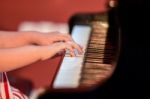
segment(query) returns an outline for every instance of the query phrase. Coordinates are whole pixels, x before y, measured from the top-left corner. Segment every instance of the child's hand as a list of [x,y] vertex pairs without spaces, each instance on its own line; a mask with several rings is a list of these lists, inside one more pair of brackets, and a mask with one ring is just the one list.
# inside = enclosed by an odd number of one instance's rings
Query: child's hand
[[56,42],[64,42],[73,41],[73,40],[70,35],[66,34],[64,34],[57,32],[52,32],[48,33],[37,33],[34,38],[33,40],[35,40],[32,42],[38,45],[47,45],[52,44]]
[[63,50],[69,50],[70,54],[72,57],[76,56],[75,52],[74,51],[76,48],[79,54],[81,54],[83,53],[83,49],[77,44],[75,42],[69,41],[67,42],[58,42],[48,46],[43,46],[43,51],[41,52],[43,52],[41,56],[41,59],[44,60],[52,57],[59,52]]

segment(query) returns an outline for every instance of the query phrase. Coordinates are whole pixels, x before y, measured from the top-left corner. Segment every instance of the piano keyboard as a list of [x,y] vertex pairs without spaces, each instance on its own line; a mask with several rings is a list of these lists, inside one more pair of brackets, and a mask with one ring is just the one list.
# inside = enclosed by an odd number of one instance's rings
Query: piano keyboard
[[[84,54],[76,57],[71,57],[67,55],[66,54],[62,62],[60,69],[58,73],[55,81],[53,87],[56,88],[75,88],[79,86],[79,81],[81,77],[82,65],[83,67],[85,52]],[[84,49],[87,49],[88,42],[90,37],[91,31],[91,27],[89,26],[85,26],[79,25],[81,26],[75,26],[72,33],[72,37],[76,43],[80,44]]]
[[81,86],[85,87],[90,86],[96,85],[105,79],[109,76],[111,71],[112,71],[112,64],[113,49],[114,49],[110,42],[109,42],[107,38],[108,23],[103,21],[92,21],[92,24],[90,28],[90,26],[82,25],[76,25],[73,27],[72,36],[72,37],[75,41],[86,49],[84,54],[77,57],[69,57],[66,55],[63,60],[59,71],[54,81],[53,86],[54,89],[67,88],[77,88]]
[[84,65],[82,69],[82,74],[81,78],[79,82],[80,82],[80,86],[91,86],[100,84],[100,81],[102,81],[108,77],[112,68],[112,64],[111,66],[113,55],[113,48],[107,38],[108,38],[107,36],[108,24],[104,22],[100,21],[93,21],[92,24],[92,28],[93,30],[91,35],[91,39],[88,46],[85,59]]

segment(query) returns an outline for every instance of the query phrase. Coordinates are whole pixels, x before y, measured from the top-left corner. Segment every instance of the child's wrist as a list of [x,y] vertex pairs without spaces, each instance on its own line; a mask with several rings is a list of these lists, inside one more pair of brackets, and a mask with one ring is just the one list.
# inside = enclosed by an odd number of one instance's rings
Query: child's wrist
[[28,32],[27,31],[26,36],[25,38],[28,44],[37,44],[38,40],[39,42],[40,37],[40,33],[38,32]]

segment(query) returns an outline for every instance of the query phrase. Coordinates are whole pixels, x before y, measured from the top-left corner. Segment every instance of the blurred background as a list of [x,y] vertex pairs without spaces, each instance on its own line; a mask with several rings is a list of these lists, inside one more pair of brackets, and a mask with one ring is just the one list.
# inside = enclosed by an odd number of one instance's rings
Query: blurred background
[[14,1],[8,0],[0,0],[0,29],[3,30],[17,30],[21,23],[24,22],[42,22],[40,21],[63,23],[67,23],[70,17],[77,13],[82,12],[96,12],[103,11],[105,10],[105,6],[106,0],[92,0],[94,1],[88,0],[49,0],[12,0]]

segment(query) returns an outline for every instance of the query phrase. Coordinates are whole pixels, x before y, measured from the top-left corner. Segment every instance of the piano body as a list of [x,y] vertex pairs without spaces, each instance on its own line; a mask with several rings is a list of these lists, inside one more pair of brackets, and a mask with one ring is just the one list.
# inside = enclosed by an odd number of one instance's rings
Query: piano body
[[[69,22],[70,30],[71,35],[76,42],[82,45],[85,49],[85,53],[76,57],[72,57],[68,56],[68,52],[65,52],[64,55],[57,55],[51,59],[31,64],[32,66],[29,66],[10,72],[9,71],[9,75],[13,75],[12,83],[16,84],[14,79],[22,78],[27,80],[32,81],[32,86],[31,90],[41,88],[43,87],[47,89],[52,92],[58,91],[61,92],[81,92],[90,90],[99,86],[109,79],[113,73],[116,67],[119,56],[120,48],[120,39],[119,26],[117,21],[116,10],[116,6],[113,5],[116,4],[116,1],[112,0],[109,1],[110,6],[106,12],[90,13],[79,13],[71,17]],[[48,66],[54,69],[48,71],[47,66]],[[40,69],[42,70],[36,70],[36,68],[42,68]],[[34,65],[35,68],[30,68]],[[42,65],[45,64],[47,65]]]

